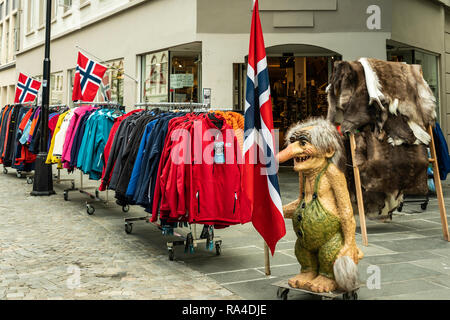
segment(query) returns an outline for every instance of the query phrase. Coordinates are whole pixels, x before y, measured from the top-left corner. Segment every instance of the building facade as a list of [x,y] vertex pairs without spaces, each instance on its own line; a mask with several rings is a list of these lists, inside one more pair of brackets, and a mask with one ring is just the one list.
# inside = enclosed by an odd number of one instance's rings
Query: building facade
[[[52,20],[51,69],[51,104],[70,104],[73,78],[78,50],[110,67],[103,81],[111,87],[111,99],[132,108],[136,102],[187,101],[202,102],[204,91],[210,94],[212,107],[219,109],[244,109],[246,71],[252,0],[53,0]],[[268,59],[275,127],[281,128],[281,135],[291,123],[308,117],[326,114],[327,107],[325,90],[335,60],[354,60],[364,56],[422,65],[424,76],[438,99],[439,121],[446,134],[450,136],[450,0],[260,0],[261,19]],[[12,102],[18,73],[22,72],[39,79],[42,75],[44,50],[45,0],[0,0],[0,101],[2,105]]]

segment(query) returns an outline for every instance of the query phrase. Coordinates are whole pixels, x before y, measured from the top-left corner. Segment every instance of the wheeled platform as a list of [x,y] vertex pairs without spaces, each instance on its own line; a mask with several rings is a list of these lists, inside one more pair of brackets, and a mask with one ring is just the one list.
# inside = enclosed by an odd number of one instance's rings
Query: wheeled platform
[[358,300],[358,294],[359,286],[354,290],[350,292],[341,291],[337,291],[326,293],[321,293],[313,292],[308,290],[296,288],[289,286],[288,282],[289,281],[285,279],[272,284],[273,286],[278,287],[277,292],[277,297],[283,300],[288,300],[288,294],[290,290],[301,292],[313,295],[320,296],[324,300],[333,300],[342,297],[343,300]]
[[180,240],[171,241],[167,243],[168,256],[170,261],[173,261],[175,256],[175,246],[185,246],[185,253],[194,253],[194,249],[201,243],[205,244],[207,250],[216,250],[216,255],[220,255],[222,250],[222,240],[218,237],[214,236],[214,232],[211,226],[207,236],[204,238],[196,238],[196,224],[193,225],[193,230],[185,236],[173,231],[173,228],[166,228],[155,222],[151,222],[151,216],[147,216],[143,217],[132,217],[124,219],[125,223],[125,231],[127,234],[131,234],[133,229],[133,222],[139,221],[143,221],[154,224],[156,226],[161,230],[163,235],[171,235],[180,238]]

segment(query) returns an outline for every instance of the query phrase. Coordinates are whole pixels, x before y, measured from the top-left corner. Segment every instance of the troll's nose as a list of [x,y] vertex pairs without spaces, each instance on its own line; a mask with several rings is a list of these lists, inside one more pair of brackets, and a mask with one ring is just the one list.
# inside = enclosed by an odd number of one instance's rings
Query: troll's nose
[[287,161],[295,157],[296,155],[301,154],[302,150],[300,145],[298,141],[295,141],[297,142],[291,144],[283,150],[276,155],[276,158],[279,163],[282,163]]

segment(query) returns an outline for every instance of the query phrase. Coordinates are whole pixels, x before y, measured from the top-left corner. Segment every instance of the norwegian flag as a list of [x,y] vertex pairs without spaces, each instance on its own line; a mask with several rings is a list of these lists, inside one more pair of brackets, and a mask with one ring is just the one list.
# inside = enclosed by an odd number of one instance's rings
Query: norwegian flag
[[41,86],[41,82],[37,81],[26,75],[22,73],[19,74],[18,82],[16,86],[15,97],[14,103],[20,103],[31,102],[35,100]]
[[78,52],[78,58],[73,88],[72,99],[74,101],[80,100],[85,101],[93,101],[101,84],[103,76],[107,69],[107,67],[96,62],[88,58],[80,52]]
[[286,233],[284,218],[276,168],[275,151],[275,141],[273,133],[273,120],[271,102],[269,76],[265,48],[258,7],[258,0],[254,2],[250,38],[250,42],[248,59],[246,101],[245,108],[245,121],[244,162],[242,184],[244,196],[248,201],[246,205],[252,216],[252,222],[255,228],[265,240],[273,255],[277,243]]
[[102,79],[100,91],[103,99],[103,101],[110,101],[111,99],[111,93],[109,80],[109,76],[106,74]]

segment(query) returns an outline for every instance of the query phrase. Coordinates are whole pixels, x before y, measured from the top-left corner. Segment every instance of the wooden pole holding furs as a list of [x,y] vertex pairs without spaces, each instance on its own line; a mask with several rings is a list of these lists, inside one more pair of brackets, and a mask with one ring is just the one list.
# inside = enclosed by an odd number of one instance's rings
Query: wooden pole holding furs
[[368,246],[368,240],[366,224],[364,206],[361,184],[359,168],[356,164],[356,145],[355,138],[353,132],[350,135],[350,145],[352,160],[353,171],[354,175],[356,196],[359,215],[360,225],[363,243],[364,246]]
[[432,163],[433,169],[433,174],[435,185],[436,192],[440,213],[442,228],[443,232],[443,236],[446,241],[450,241],[446,211],[445,205],[443,197],[442,186],[439,171],[439,169],[434,140],[432,127],[429,125],[428,132],[431,138],[430,147],[431,159],[428,160]]

